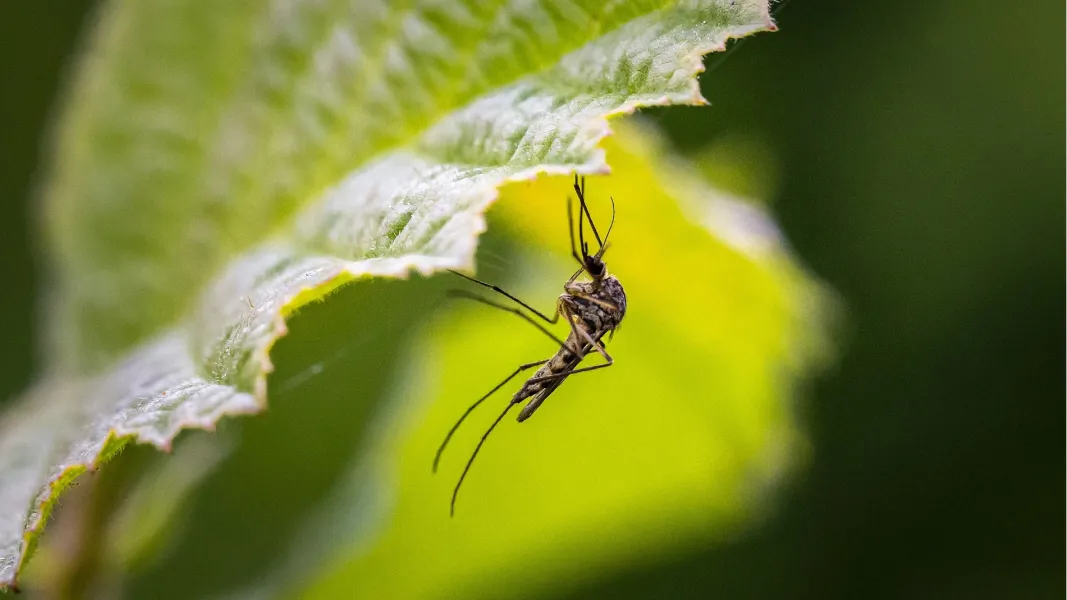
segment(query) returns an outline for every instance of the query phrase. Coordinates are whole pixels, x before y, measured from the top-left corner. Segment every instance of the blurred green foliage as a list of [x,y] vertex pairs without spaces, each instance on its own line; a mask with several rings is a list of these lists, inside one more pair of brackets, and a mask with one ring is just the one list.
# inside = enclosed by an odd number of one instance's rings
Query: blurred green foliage
[[[848,343],[838,369],[816,386],[803,413],[812,453],[805,475],[776,495],[774,516],[728,538],[711,537],[673,558],[619,567],[582,584],[573,597],[962,597],[1063,597],[1062,425],[1064,416],[1062,367],[1064,239],[1062,2],[956,3],[945,1],[924,3],[794,2],[778,16],[782,32],[747,42],[701,81],[714,107],[657,112],[655,117],[681,149],[695,153],[725,137],[760,139],[775,154],[782,171],[775,208],[799,253],[840,292],[849,309]],[[26,210],[37,145],[61,70],[84,12],[78,3],[11,5],[0,22],[11,59],[3,61],[3,178],[11,214]],[[26,222],[6,218],[1,224],[4,338],[0,339],[0,400],[29,381],[35,276]],[[271,553],[252,537],[254,553],[205,555],[223,557],[239,570]],[[263,469],[255,485],[280,496],[295,494],[289,482]],[[205,575],[198,572],[163,580],[175,594]],[[221,516],[192,530],[226,536],[226,518]],[[341,348],[342,322],[324,347]],[[298,465],[289,466],[290,478],[313,478]],[[347,311],[343,297],[320,310]],[[235,427],[268,427],[266,418]],[[233,540],[249,530],[235,527]],[[343,394],[335,385],[322,393]]]

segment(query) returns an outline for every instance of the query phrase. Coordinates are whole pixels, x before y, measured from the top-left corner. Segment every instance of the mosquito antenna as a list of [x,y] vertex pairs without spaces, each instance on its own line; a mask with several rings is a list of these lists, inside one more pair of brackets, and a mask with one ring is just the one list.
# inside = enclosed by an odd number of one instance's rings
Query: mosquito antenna
[[609,197],[611,201],[612,209],[612,216],[606,233],[604,237],[604,242],[597,253],[596,256],[598,259],[602,257],[607,248],[608,240],[613,227],[614,222],[615,218],[615,206],[613,198]]
[[483,435],[468,461],[454,489],[451,501],[450,510],[450,516],[454,516],[455,509],[455,505],[459,490],[468,472],[485,441],[490,434],[508,412],[515,403],[509,402],[502,413],[500,414]]
[[582,209],[593,231],[595,238],[600,246],[602,247],[603,243],[596,228],[585,200],[585,196],[584,192],[585,188],[585,177],[582,177],[581,182],[581,188],[579,188],[577,175],[575,175],[574,189],[578,194]]

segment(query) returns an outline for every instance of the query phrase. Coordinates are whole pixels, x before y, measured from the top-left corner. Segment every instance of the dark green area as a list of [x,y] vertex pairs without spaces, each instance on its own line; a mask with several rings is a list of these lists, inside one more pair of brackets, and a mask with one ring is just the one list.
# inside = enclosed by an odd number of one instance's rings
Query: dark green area
[[813,386],[803,413],[815,452],[809,470],[784,490],[775,516],[746,536],[663,565],[643,565],[574,594],[573,598],[1059,598],[1064,596],[1064,290],[1065,156],[1063,4],[1051,2],[844,2],[792,2],[779,14],[780,33],[753,37],[701,80],[712,109],[676,108],[655,113],[680,148],[695,150],[723,135],[759,135],[778,151],[784,174],[775,209],[800,256],[844,297],[848,319],[839,366]]
[[[774,516],[746,535],[663,564],[637,566],[575,593],[575,597],[775,597],[1062,597],[1064,592],[1063,432],[1064,422],[1064,113],[1063,4],[1049,1],[886,3],[812,0],[792,3],[778,16],[782,31],[749,39],[701,81],[712,108],[678,108],[651,113],[684,150],[695,151],[725,135],[759,135],[776,150],[785,173],[775,207],[799,254],[840,293],[849,310],[839,365],[811,388],[803,413],[814,451],[809,468],[784,490]],[[238,425],[246,442],[194,500],[198,516],[173,551],[192,572],[155,572],[177,598],[223,589],[258,569],[281,544],[273,520],[310,505],[328,489],[327,475],[339,468],[367,417],[358,406],[347,407],[348,420],[301,425],[286,418],[303,408],[285,404],[284,393],[267,415]],[[0,13],[0,34],[6,42],[0,69],[0,172],[7,218],[0,220],[0,278],[7,290],[0,300],[0,403],[25,385],[33,371],[34,304],[42,282],[29,223],[31,188],[51,105],[89,2],[10,3]],[[298,320],[278,351],[306,357],[297,346],[321,344],[323,360],[362,335],[371,347],[402,345],[404,329],[351,330],[341,318],[355,310],[381,311],[382,322],[429,306],[368,303],[358,291],[372,285],[387,300],[406,293],[400,283],[356,284],[328,304],[305,309],[337,321]],[[351,361],[308,383],[324,404],[371,393],[396,369],[391,359]],[[308,469],[301,461],[314,454],[324,468]],[[295,374],[304,367],[274,355]]]
[[0,221],[0,280],[4,293],[0,294],[0,407],[27,385],[38,365],[35,359],[37,346],[32,334],[37,328],[35,303],[41,287],[43,259],[37,252],[40,242],[31,226],[35,186],[40,179],[46,147],[45,137],[68,60],[72,57],[91,2],[59,1],[6,3],[0,10],[0,37],[4,42],[0,60],[0,198],[0,208],[4,216]]

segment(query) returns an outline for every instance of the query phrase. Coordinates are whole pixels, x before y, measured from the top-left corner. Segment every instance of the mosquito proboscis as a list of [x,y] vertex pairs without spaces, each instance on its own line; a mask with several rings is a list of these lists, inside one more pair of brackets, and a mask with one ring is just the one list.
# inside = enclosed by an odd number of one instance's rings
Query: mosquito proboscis
[[[568,196],[567,213],[572,255],[580,267],[565,283],[556,304],[556,310],[550,317],[497,286],[454,271],[460,277],[491,290],[519,306],[498,302],[464,290],[453,290],[453,295],[473,300],[517,315],[536,327],[555,342],[560,347],[552,357],[520,365],[514,372],[476,401],[464,412],[445,437],[434,458],[433,468],[436,472],[443,451],[460,425],[484,401],[521,373],[535,367],[540,367],[513,396],[502,412],[484,433],[466,464],[453,492],[449,513],[454,514],[459,490],[473,463],[489,435],[514,406],[528,400],[516,419],[520,422],[527,420],[570,375],[611,367],[615,362],[605,349],[606,340],[612,337],[626,312],[626,295],[617,278],[609,274],[603,259],[615,218],[615,206],[612,198],[612,219],[602,239],[594,223],[585,198],[585,179],[576,175],[573,186],[579,202],[577,236],[576,240],[573,213],[573,203]],[[565,340],[561,340],[543,324],[556,324],[561,316],[571,329]],[[584,236],[584,222],[588,222],[598,246],[592,255]],[[597,353],[604,359],[603,363],[582,367],[578,366],[585,358]],[[577,280],[583,273],[588,275],[588,280]]]

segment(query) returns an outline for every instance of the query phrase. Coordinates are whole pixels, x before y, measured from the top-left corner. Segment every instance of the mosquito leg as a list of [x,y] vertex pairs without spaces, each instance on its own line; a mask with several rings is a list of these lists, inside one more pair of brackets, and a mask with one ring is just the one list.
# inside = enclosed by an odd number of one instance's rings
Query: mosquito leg
[[514,402],[509,402],[502,413],[496,419],[482,436],[471,456],[466,464],[462,473],[454,489],[450,506],[450,516],[454,517],[455,505],[459,490],[466,476],[481,448],[490,434],[515,404]]
[[527,384],[568,377],[571,375],[584,372],[601,369],[613,366],[613,361],[609,363],[579,368],[559,373],[536,377],[527,380]]
[[554,341],[561,347],[565,346],[564,342],[542,325],[520,310],[516,308],[497,303],[473,293],[458,289],[448,291],[451,296],[473,300],[518,316],[522,318],[537,328]]
[[514,296],[497,286],[471,277],[457,271],[449,269],[449,271],[456,275],[501,294],[522,306],[547,322],[553,324],[558,321],[558,314],[554,314],[552,318],[547,317],[546,315]]
[[514,372],[471,405],[462,415],[449,431],[444,440],[437,451],[433,464],[433,472],[436,472],[440,458],[445,448],[454,434],[465,419],[484,401],[515,377],[520,373],[532,367],[541,365],[549,361],[547,359],[543,360],[524,364],[517,368]]
[[532,377],[526,380],[527,384],[532,383],[536,383],[540,381],[549,381],[553,379],[559,379],[580,373],[584,373],[588,370],[595,370],[599,368],[606,368],[615,364],[615,359],[611,358],[601,345],[597,344],[593,346],[607,361],[608,363],[567,370],[561,373],[555,373],[551,375],[543,375],[540,377]]
[[584,345],[580,345],[578,342],[582,337],[574,315],[570,308],[565,304],[561,303],[559,311],[564,315],[571,330],[571,335],[567,337],[569,343],[573,338],[574,348],[567,347],[574,355],[583,355],[588,351],[584,349]]
[[618,311],[618,307],[612,303],[589,295],[584,293],[578,288],[571,287],[572,282],[568,282],[564,287],[565,291],[575,297],[591,302],[611,311]]
[[[574,188],[579,200],[580,204],[578,211],[579,215],[578,231],[579,241],[579,247],[583,258],[588,256],[587,245],[584,239],[584,216],[583,209],[585,205],[584,195],[578,186],[577,174],[575,178]],[[585,264],[583,259],[582,264]]]
[[585,343],[602,355],[609,364],[613,362],[612,358],[607,354],[602,344],[597,341],[603,336],[602,332],[595,340],[588,332],[585,328],[579,326],[577,322],[578,320],[569,306],[563,303],[559,311],[565,316],[570,327],[575,340],[584,339],[584,345],[578,350],[583,354],[589,350],[583,350]]
[[603,356],[607,362],[607,366],[613,365],[613,360],[607,352],[603,345],[599,340],[603,333],[595,340],[583,327],[579,327],[575,322],[572,314],[569,308],[564,307],[564,311],[568,319],[572,324],[572,331],[582,338],[594,349]]
[[[585,198],[585,178],[582,177],[581,182],[581,186],[579,189],[579,181],[576,173],[573,187],[579,198],[581,204],[581,208],[590,224],[596,239],[600,247],[603,247],[603,242],[596,228],[586,203]],[[587,252],[584,248],[584,240],[583,242],[583,252],[587,254]]]
[[[572,282],[585,268],[585,264],[581,256],[579,255],[575,241],[572,204],[571,198],[568,195],[567,202],[567,206],[568,228],[572,252],[572,257],[579,263],[580,267],[578,271],[573,275],[569,281]],[[579,216],[581,219],[581,213],[579,208]]]
[[570,310],[564,307],[563,311],[571,324],[572,330],[588,344],[605,358],[607,364],[596,365],[588,367],[584,367],[538,377],[534,377],[527,380],[527,384],[568,377],[569,375],[609,367],[613,365],[614,361],[600,342],[596,340],[583,328],[574,323]]
[[585,267],[583,266],[572,275],[567,281],[564,287],[566,288],[572,284],[577,278],[580,275],[585,271]]

